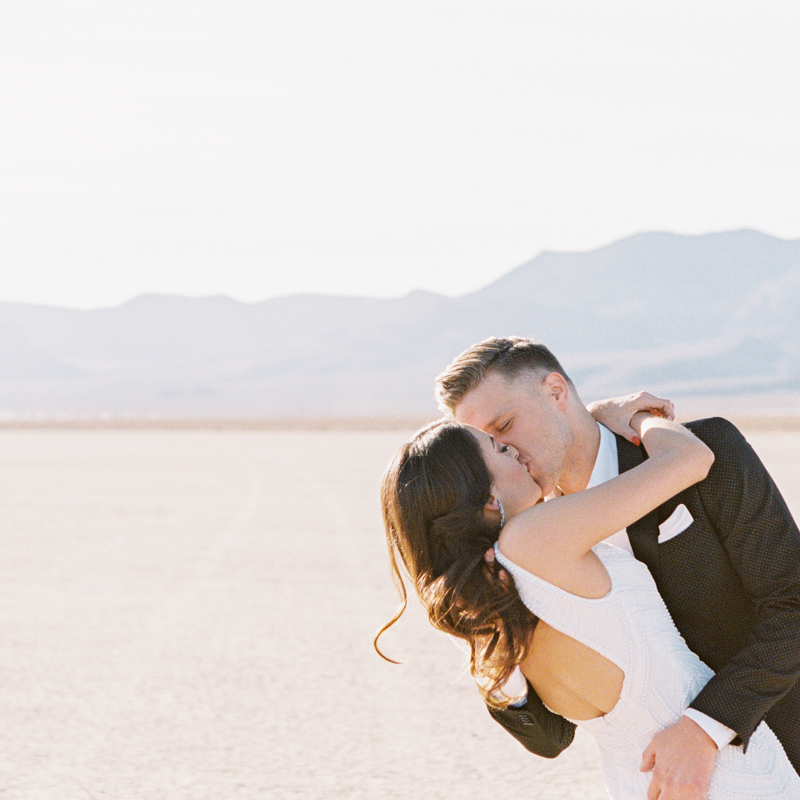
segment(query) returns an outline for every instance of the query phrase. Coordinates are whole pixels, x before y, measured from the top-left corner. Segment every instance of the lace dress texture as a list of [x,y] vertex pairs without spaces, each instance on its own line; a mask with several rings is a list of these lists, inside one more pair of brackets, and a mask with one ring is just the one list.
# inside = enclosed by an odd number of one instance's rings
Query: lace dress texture
[[[513,576],[522,601],[537,616],[552,627],[586,645],[617,665],[625,675],[619,700],[609,714],[590,720],[573,721],[594,736],[601,753],[602,765],[609,796],[615,800],[646,800],[650,774],[639,772],[642,755],[655,733],[673,724],[714,674],[688,647],[677,630],[646,566],[626,551],[603,542],[593,549],[609,573],[612,589],[601,599],[580,598],[544,581],[508,560],[495,544],[497,559]],[[710,789],[710,800],[800,800],[800,781],[773,732],[762,722],[752,735],[746,754],[740,746],[725,746],[718,755]]]

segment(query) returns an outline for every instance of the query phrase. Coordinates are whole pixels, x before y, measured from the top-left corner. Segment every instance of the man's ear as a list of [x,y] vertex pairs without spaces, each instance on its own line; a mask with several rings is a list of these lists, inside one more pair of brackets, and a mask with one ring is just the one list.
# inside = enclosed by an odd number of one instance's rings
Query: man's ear
[[562,375],[556,372],[550,372],[544,379],[542,383],[542,389],[544,394],[561,406],[565,405],[569,394],[569,387],[566,381]]

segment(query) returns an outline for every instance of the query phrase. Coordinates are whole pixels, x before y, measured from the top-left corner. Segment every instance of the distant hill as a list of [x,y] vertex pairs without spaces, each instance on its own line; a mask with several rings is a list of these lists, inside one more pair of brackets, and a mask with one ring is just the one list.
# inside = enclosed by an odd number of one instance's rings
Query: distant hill
[[740,402],[745,408],[800,408],[800,240],[788,241],[749,230],[696,236],[643,233],[588,253],[543,253],[480,291],[454,298],[418,291],[396,300],[297,295],[247,305],[223,296],[194,299],[177,296],[144,295],[113,309],[85,311],[0,302],[0,416],[116,416],[339,417],[432,416],[436,411],[431,392],[434,378],[460,350],[487,336],[516,334],[542,341],[555,350],[586,401],[645,387],[689,403]]

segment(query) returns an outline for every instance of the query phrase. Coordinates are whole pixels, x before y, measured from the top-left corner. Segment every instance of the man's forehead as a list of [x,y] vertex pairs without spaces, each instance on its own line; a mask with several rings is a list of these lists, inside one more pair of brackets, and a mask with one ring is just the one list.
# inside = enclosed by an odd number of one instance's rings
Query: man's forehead
[[515,383],[507,377],[498,373],[488,375],[473,389],[466,393],[455,409],[456,418],[483,430],[487,430],[501,417],[510,410],[515,401]]

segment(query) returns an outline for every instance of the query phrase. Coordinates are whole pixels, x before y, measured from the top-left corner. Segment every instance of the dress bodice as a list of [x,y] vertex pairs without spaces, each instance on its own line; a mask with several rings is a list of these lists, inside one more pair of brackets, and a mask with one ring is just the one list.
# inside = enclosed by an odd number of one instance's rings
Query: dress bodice
[[[591,599],[578,597],[526,571],[506,558],[495,544],[497,559],[511,574],[522,601],[535,615],[552,627],[584,644],[616,664],[625,673],[620,698],[609,714],[575,723],[590,732],[598,742],[610,796],[619,800],[645,800],[650,777],[638,771],[644,751],[657,732],[678,721],[684,711],[714,673],[690,650],[677,630],[646,566],[624,550],[603,542],[593,549],[610,576],[611,588],[603,598]],[[712,800],[735,798],[800,798],[800,781],[771,731],[762,722],[745,755],[739,747],[727,746],[721,750],[712,782]],[[748,781],[753,782],[753,794],[741,794]]]

